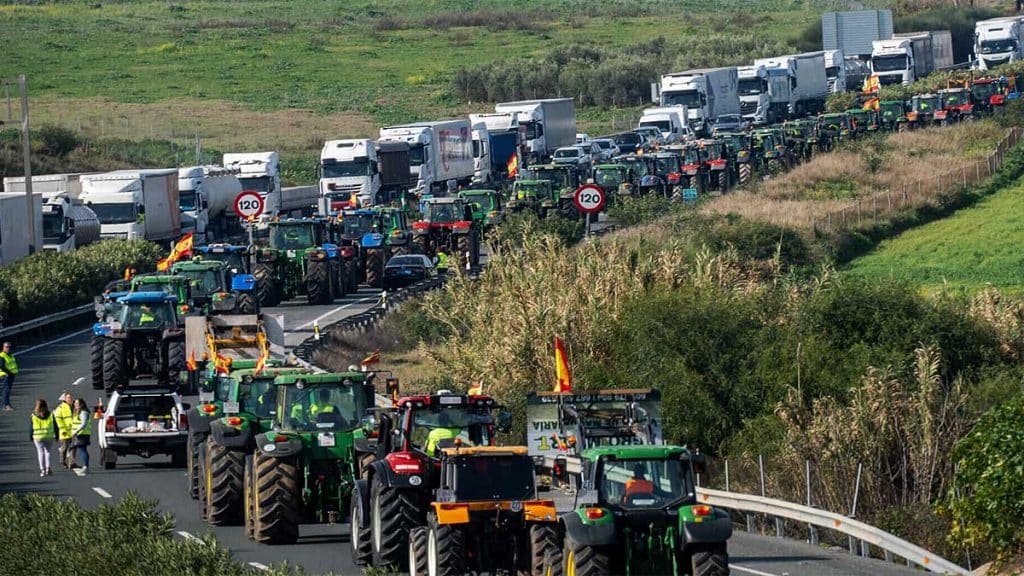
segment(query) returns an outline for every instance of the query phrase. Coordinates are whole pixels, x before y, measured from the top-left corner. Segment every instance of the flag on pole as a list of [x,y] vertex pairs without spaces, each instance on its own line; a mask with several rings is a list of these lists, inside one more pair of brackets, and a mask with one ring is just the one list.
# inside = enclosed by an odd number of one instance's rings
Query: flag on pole
[[518,155],[514,152],[507,162],[506,166],[508,175],[508,178],[513,178],[517,176],[518,172]]
[[880,88],[880,81],[878,75],[871,75],[864,79],[863,89],[862,91],[866,93],[877,92]]
[[554,388],[554,392],[564,393],[571,392],[572,388],[571,374],[568,364],[566,351],[563,343],[560,338],[556,336],[554,340],[555,352],[556,376],[556,384]]
[[471,385],[468,391],[468,395],[474,396],[483,394],[483,381],[478,381]]
[[222,354],[217,353],[214,360],[215,364],[215,373],[225,375],[230,374],[232,365],[232,359],[221,355]]
[[380,350],[379,349],[374,352],[363,359],[360,363],[361,366],[366,367],[375,364],[379,363],[381,356]]
[[265,369],[267,360],[269,359],[270,351],[266,341],[266,335],[262,332],[258,332],[257,339],[258,346],[261,351],[259,358],[258,358],[254,368],[254,374],[261,374]]
[[193,235],[191,232],[186,234],[176,243],[167,257],[158,261],[157,268],[160,271],[167,271],[174,263],[191,254],[193,246]]
[[194,351],[193,350],[186,362],[187,370],[190,372],[194,372],[197,368],[197,364]]
[[878,97],[874,97],[867,100],[864,104],[862,108],[864,110],[871,110],[878,111],[880,107],[878,102],[880,102]]

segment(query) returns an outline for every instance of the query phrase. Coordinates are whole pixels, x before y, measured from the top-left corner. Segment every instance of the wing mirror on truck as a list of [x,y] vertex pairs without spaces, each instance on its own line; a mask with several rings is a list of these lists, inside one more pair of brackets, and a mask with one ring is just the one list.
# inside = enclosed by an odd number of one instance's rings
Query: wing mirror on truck
[[512,432],[512,414],[507,411],[501,411],[497,414],[496,423],[496,429],[499,433],[503,433],[507,434]]

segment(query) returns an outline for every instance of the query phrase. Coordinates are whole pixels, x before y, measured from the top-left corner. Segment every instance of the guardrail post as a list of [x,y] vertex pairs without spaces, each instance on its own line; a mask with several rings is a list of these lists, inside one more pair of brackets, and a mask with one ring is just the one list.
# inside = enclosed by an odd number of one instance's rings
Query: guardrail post
[[[862,465],[860,462],[858,466],[852,505],[850,514],[850,518],[856,518],[856,512],[857,508],[862,471]],[[850,555],[857,555],[856,539],[852,536],[848,536],[848,546]]]
[[747,513],[746,516],[746,524],[748,533],[754,533],[754,521],[753,514]]
[[730,480],[729,461],[727,459],[724,461],[725,469],[724,471],[725,475],[725,491],[730,491]]
[[888,550],[884,550],[884,557],[885,561],[890,563],[894,561],[894,557],[892,553]]
[[[811,492],[811,480],[810,461],[805,459],[805,467],[806,489],[807,500],[806,501],[808,507],[813,506]],[[808,524],[809,534],[809,543],[812,545],[817,545],[818,543],[816,528],[813,524]]]
[[759,454],[758,458],[759,466],[761,496],[764,497],[766,496],[766,492],[764,470],[763,455]]
[[775,517],[776,533],[776,537],[780,538],[784,538],[785,534],[784,533],[784,519],[780,517]]

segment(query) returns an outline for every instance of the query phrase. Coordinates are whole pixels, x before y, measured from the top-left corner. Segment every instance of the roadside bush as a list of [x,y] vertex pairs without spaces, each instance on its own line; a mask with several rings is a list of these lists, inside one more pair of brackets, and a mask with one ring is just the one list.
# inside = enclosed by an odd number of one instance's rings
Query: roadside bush
[[857,105],[857,95],[853,92],[844,92],[840,93],[830,94],[826,102],[826,111],[830,113],[840,113],[858,106]]
[[61,126],[50,124],[43,124],[36,133],[42,144],[43,151],[53,155],[63,157],[79,146],[80,142],[75,132],[68,128]]

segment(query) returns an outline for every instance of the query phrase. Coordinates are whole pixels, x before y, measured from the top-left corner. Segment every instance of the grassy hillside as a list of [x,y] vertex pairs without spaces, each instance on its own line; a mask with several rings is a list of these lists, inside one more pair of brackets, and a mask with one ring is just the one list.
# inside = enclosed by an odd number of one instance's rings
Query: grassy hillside
[[950,217],[908,231],[895,238],[882,242],[874,252],[853,261],[847,274],[854,277],[871,278],[893,278],[906,281],[928,288],[937,288],[945,285],[974,291],[988,284],[1013,292],[1024,292],[1024,199],[1024,182],[1019,182]]

